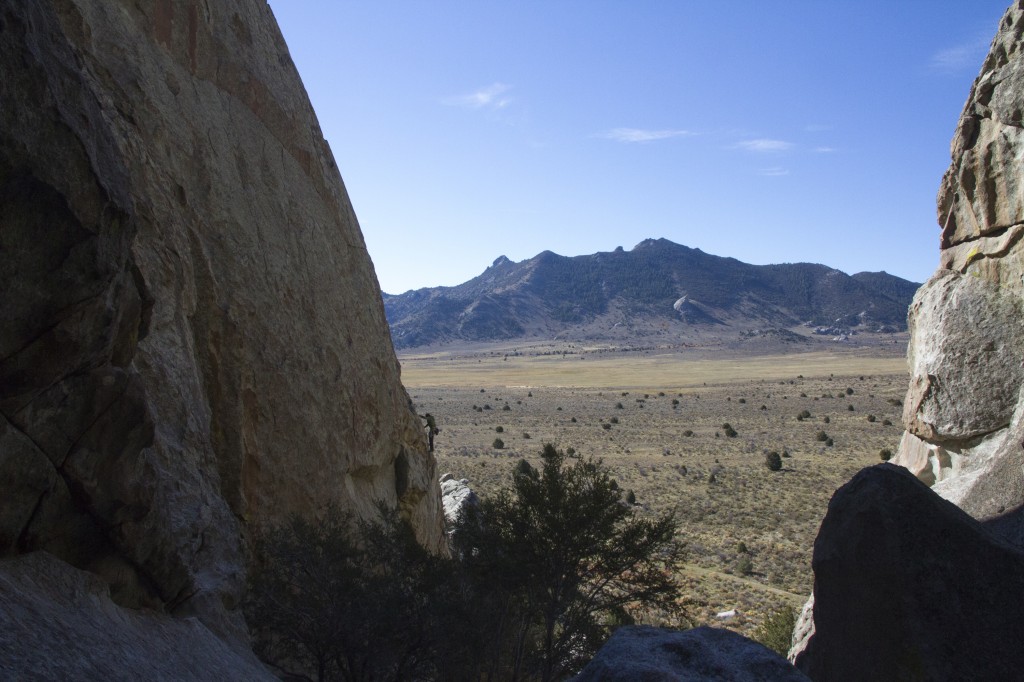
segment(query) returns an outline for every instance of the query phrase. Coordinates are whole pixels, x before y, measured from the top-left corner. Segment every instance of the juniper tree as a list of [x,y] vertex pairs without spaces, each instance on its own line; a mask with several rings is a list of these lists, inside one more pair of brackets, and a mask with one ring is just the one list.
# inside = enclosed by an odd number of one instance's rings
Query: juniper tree
[[549,444],[543,446],[541,470],[522,462],[515,467],[512,487],[481,503],[478,513],[469,515],[456,535],[468,571],[491,590],[491,597],[501,608],[490,620],[496,631],[489,656],[495,668],[489,674],[516,679],[527,677],[547,681],[563,677],[579,669],[603,643],[615,625],[630,622],[630,610],[640,606],[674,609],[678,591],[671,572],[678,550],[674,538],[678,525],[672,513],[653,519],[641,518],[623,499],[623,493],[600,461],[578,459],[567,467],[564,454]]

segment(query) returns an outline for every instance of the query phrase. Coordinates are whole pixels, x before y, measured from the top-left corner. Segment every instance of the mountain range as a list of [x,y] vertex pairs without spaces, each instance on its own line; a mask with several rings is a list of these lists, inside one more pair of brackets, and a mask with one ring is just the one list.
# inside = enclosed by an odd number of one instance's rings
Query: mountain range
[[452,342],[488,342],[541,337],[586,340],[663,335],[715,335],[726,337],[768,329],[782,330],[808,326],[844,330],[895,332],[905,330],[907,309],[919,284],[882,272],[865,272],[849,275],[824,265],[808,263],[755,265],[706,253],[662,239],[646,239],[628,251],[621,249],[570,258],[546,251],[519,263],[500,256],[480,275],[458,286],[417,289],[398,295],[383,294],[385,309],[396,349]]

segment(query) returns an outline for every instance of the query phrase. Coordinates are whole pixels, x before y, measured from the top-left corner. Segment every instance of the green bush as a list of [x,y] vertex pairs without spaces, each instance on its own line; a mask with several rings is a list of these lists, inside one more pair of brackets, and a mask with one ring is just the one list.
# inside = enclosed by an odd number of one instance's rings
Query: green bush
[[421,605],[428,599],[438,608],[450,608],[444,601],[451,590],[442,586],[450,573],[443,561],[417,544],[412,529],[398,518],[397,512],[381,508],[381,522],[358,521],[329,508],[317,522],[295,516],[256,538],[249,588],[243,607],[257,655],[291,678],[324,680],[347,679],[429,679],[438,673],[432,662],[443,654],[448,626],[460,627],[456,622],[440,625],[441,612],[424,610]]
[[782,465],[781,457],[777,451],[771,451],[765,455],[765,464],[770,471],[781,471]]
[[492,443],[492,447],[499,450],[504,448],[505,445],[502,439],[496,437]]
[[504,427],[499,425],[495,427],[495,432],[499,433],[503,433],[504,429],[502,428]]
[[783,607],[771,614],[754,633],[754,639],[766,647],[785,657],[791,645],[792,635],[797,623],[797,612],[789,607]]
[[679,588],[664,567],[673,565],[679,551],[674,539],[678,524],[671,514],[656,518],[640,517],[631,505],[622,503],[622,492],[599,461],[578,459],[569,464],[563,454],[547,443],[541,454],[542,468],[513,478],[513,487],[483,501],[456,530],[456,552],[463,557],[471,585],[478,586],[486,602],[479,606],[478,629],[490,635],[478,653],[490,672],[456,679],[525,679],[546,681],[570,677],[592,657],[616,625],[631,622],[630,609],[642,606],[674,610]]
[[880,459],[883,461],[888,461],[892,458],[894,453],[889,449],[881,449],[879,452]]
[[828,440],[829,437],[826,432],[822,431],[816,433],[815,439],[820,442],[824,442]]

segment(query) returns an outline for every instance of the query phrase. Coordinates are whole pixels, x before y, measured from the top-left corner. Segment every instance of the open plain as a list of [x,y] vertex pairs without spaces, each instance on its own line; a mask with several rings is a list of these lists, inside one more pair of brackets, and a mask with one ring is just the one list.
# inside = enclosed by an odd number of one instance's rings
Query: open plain
[[[451,472],[485,496],[510,484],[512,467],[520,457],[537,464],[542,443],[603,460],[623,489],[633,492],[642,514],[675,511],[680,521],[680,540],[685,547],[684,563],[676,567],[682,584],[686,617],[690,624],[716,623],[749,635],[776,609],[801,605],[813,586],[810,564],[814,538],[832,492],[861,468],[880,462],[882,450],[896,451],[902,432],[900,417],[908,379],[905,361],[906,336],[886,336],[854,346],[814,342],[795,349],[774,346],[677,348],[584,347],[565,344],[463,347],[401,356],[404,382],[419,414],[433,413],[441,430],[435,443],[440,472]],[[766,454],[779,453],[783,468],[772,472],[766,465]],[[737,615],[719,620],[717,614],[734,610]]]

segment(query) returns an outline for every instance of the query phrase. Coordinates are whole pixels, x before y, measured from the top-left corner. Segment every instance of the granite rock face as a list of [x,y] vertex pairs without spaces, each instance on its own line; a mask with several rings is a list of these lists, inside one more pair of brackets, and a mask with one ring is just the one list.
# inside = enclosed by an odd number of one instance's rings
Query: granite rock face
[[230,647],[195,618],[180,619],[148,610],[125,609],[111,601],[107,585],[95,575],[76,569],[44,552],[39,552],[0,560],[0,612],[5,616],[0,633],[0,678],[7,680],[192,680],[212,679],[242,682],[277,679],[250,652]]
[[795,665],[814,680],[863,680],[1016,679],[1024,665],[1024,649],[1018,645],[1024,634],[1024,616],[1019,595],[1024,594],[1024,552],[987,529],[956,506],[938,496],[905,469],[888,463],[863,470],[834,494],[815,543],[812,564],[814,572],[814,631],[795,658]]
[[685,631],[677,631],[645,626],[626,626],[618,629],[574,680],[574,682],[674,682],[716,680],[742,682],[805,682],[809,679],[777,654],[758,643],[725,629],[700,627]]
[[906,467],[944,496],[978,519],[991,519],[1024,504],[1024,368],[1024,158],[1024,4],[1018,0],[1007,10],[962,113],[951,146],[952,163],[942,180],[937,203],[941,237],[940,268],[916,295],[910,311],[911,344],[908,354],[912,377],[903,412],[906,431],[894,462]]
[[0,0],[0,292],[0,483],[0,556],[42,550],[106,579],[118,604],[159,608],[178,616],[196,615],[218,633],[245,637],[234,610],[243,590],[250,533],[295,513],[313,515],[330,503],[365,517],[374,514],[377,499],[402,510],[425,545],[440,549],[445,541],[435,465],[399,375],[375,275],[345,188],[271,11],[263,1]]
[[462,517],[466,509],[478,507],[480,503],[479,498],[469,485],[468,479],[455,479],[452,474],[447,473],[441,476],[440,482],[443,508],[446,525],[450,528],[456,525]]

